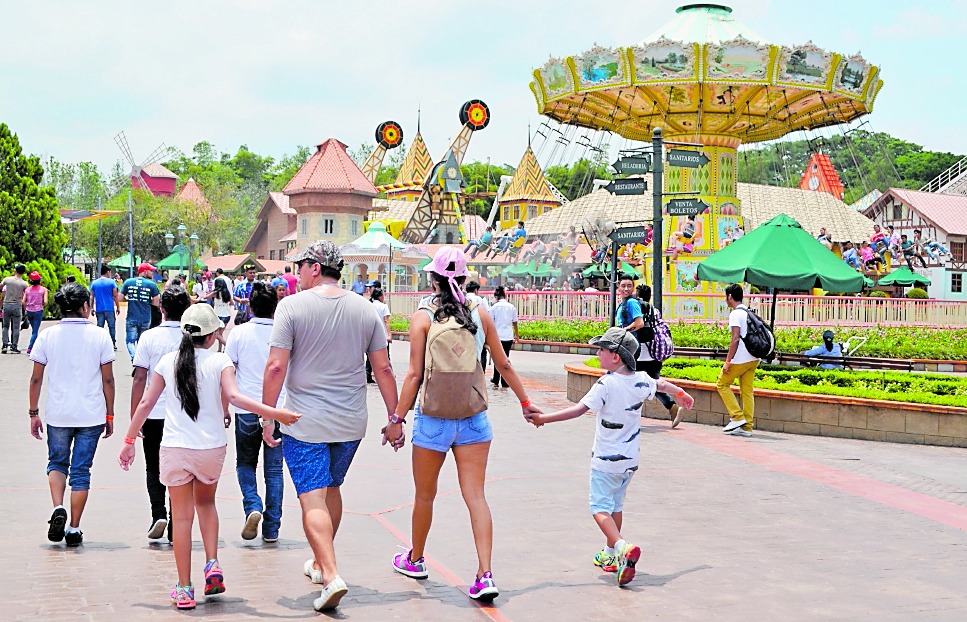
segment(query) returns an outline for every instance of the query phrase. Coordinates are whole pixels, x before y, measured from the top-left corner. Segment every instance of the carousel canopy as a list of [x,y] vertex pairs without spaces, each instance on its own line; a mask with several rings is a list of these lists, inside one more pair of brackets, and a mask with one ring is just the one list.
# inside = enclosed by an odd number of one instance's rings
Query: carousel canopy
[[730,145],[776,139],[798,129],[812,129],[846,122],[870,112],[882,84],[878,69],[860,56],[826,51],[811,42],[786,46],[768,44],[733,17],[731,7],[711,4],[696,4],[680,7],[674,19],[641,44],[619,48],[595,47],[574,57],[552,58],[535,72],[531,87],[540,113],[564,123],[613,132],[633,140],[650,140],[653,127],[662,126],[666,135],[682,138],[716,135]]
[[388,246],[394,250],[403,249],[407,247],[405,243],[401,242],[387,233],[385,225],[381,222],[376,221],[370,224],[368,230],[361,236],[352,242],[351,244],[360,249],[366,250],[367,249],[375,250],[381,246]]

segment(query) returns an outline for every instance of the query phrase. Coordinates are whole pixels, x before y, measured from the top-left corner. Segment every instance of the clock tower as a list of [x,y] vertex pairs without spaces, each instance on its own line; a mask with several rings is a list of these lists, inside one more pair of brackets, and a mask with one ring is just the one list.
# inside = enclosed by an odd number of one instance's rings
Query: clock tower
[[843,200],[845,188],[828,155],[821,153],[815,153],[810,157],[799,184],[800,189],[826,192],[839,200]]

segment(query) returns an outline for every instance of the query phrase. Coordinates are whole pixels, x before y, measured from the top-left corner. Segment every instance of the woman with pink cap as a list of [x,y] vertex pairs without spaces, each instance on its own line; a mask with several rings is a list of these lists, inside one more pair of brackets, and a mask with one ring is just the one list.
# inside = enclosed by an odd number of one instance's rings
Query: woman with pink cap
[[[503,351],[492,319],[486,310],[467,300],[461,289],[468,275],[465,256],[455,247],[446,246],[438,250],[433,260],[425,269],[429,274],[434,293],[426,305],[417,310],[410,318],[410,360],[397,407],[383,433],[384,439],[398,449],[404,441],[403,423],[421,388],[424,394],[415,411],[412,460],[415,494],[412,518],[412,548],[394,557],[394,571],[416,579],[428,578],[427,567],[423,556],[431,521],[439,473],[448,453],[452,450],[457,466],[460,489],[469,511],[478,559],[478,571],[468,593],[473,600],[492,601],[498,594],[491,571],[492,538],[493,534],[491,513],[484,494],[487,461],[493,433],[486,411],[486,384],[479,363],[481,351],[486,343],[491,351],[494,364],[519,399],[524,414],[541,412],[529,401],[520,380]],[[429,411],[431,375],[441,371],[432,364],[440,365],[444,359],[430,358],[432,339],[442,339],[442,323],[454,327],[454,321],[458,325],[453,333],[465,331],[470,334],[452,334],[447,338],[475,344],[475,353],[470,348],[466,360],[475,355],[475,370],[469,373],[473,380],[463,384],[483,387],[483,396],[477,390],[475,396],[483,406],[483,410],[462,418],[428,415],[421,409]],[[454,411],[462,407],[459,400],[452,400]],[[463,353],[462,348],[454,348],[459,359]]]

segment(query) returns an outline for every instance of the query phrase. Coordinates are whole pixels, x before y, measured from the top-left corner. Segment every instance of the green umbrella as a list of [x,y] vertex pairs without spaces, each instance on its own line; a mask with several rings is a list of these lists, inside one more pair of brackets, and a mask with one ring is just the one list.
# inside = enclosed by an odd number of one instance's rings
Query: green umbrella
[[[162,270],[176,270],[180,268],[189,269],[189,258],[187,253],[183,254],[176,252],[155,263],[155,267]],[[195,267],[201,269],[206,265],[197,258],[195,260]]]
[[502,276],[514,277],[525,276],[528,274],[528,269],[527,265],[519,264],[512,264],[505,267],[501,272]]
[[[129,252],[108,263],[107,265],[111,267],[120,269],[125,268],[129,268],[132,264]],[[134,266],[136,267],[142,263],[142,258],[138,256],[135,256]]]
[[908,267],[904,266],[879,279],[878,285],[886,286],[890,285],[909,286],[927,286],[931,285],[931,280],[910,270]]
[[401,242],[386,232],[386,228],[383,223],[377,221],[370,224],[366,232],[351,243],[363,249],[374,250],[384,245],[396,250],[403,249],[407,247],[406,243]]
[[772,317],[771,324],[774,325],[776,298],[776,289],[804,291],[819,287],[827,291],[850,293],[862,291],[864,277],[846,264],[810,234],[806,232],[796,220],[784,214],[780,214],[699,263],[696,276],[700,280],[727,283],[747,282],[757,287],[773,287]]
[[[582,276],[587,277],[602,277],[609,276],[611,271],[611,266],[610,261],[601,265],[593,265],[587,268],[582,272]],[[622,261],[619,267],[619,272],[634,275],[638,274],[638,271],[632,266]]]
[[549,264],[534,265],[532,261],[528,266],[528,274],[531,276],[540,278],[559,277],[563,274],[561,270],[551,268]]
[[698,264],[697,279],[725,283],[746,282],[759,287],[804,291],[819,287],[827,291],[844,292],[857,292],[863,289],[863,275],[855,271],[803,229],[799,223],[785,214],[780,214]]
[[875,286],[875,282],[871,279],[867,277],[864,276],[863,281],[865,286],[868,287],[873,287]]

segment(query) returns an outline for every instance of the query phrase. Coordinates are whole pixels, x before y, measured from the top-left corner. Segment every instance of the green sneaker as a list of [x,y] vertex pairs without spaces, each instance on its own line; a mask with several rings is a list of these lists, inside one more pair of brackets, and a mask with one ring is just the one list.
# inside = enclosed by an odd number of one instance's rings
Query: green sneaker
[[628,543],[622,551],[618,552],[617,568],[618,576],[618,587],[626,585],[634,578],[636,570],[635,567],[640,558],[641,552],[640,547]]
[[593,561],[594,565],[600,567],[605,572],[617,572],[617,555],[610,555],[603,549],[594,555]]

